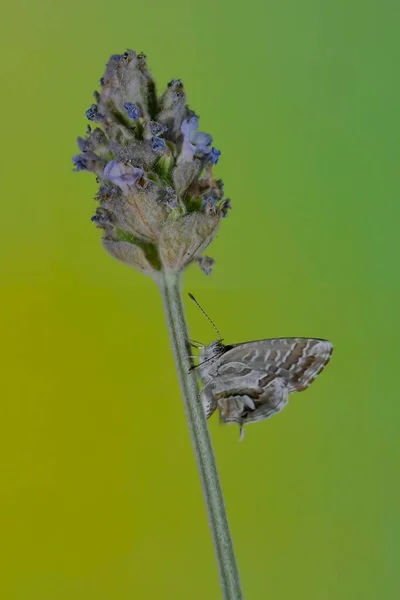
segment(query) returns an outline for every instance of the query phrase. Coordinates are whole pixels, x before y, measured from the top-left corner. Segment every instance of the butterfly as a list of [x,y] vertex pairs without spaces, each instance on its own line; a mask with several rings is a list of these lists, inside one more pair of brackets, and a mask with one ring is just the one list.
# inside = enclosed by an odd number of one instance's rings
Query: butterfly
[[221,422],[228,424],[235,423],[239,425],[242,438],[244,425],[268,419],[280,411],[288,404],[289,394],[306,390],[328,363],[333,351],[333,345],[325,339],[296,337],[264,339],[229,345],[224,345],[217,329],[211,320],[192,295],[190,295],[213,325],[220,338],[206,346],[193,342],[200,350],[199,363],[192,368],[197,370],[203,386],[200,397],[207,420],[218,409]]

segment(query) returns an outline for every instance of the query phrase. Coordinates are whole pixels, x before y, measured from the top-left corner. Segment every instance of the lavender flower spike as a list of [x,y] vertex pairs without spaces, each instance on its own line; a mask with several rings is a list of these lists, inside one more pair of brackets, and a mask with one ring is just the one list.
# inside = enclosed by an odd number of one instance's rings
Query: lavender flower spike
[[[73,158],[75,169],[94,172],[103,190],[97,196],[100,207],[110,212],[112,218],[104,230],[103,244],[113,256],[158,280],[166,270],[180,273],[190,264],[200,264],[198,259],[213,239],[226,212],[222,195],[213,192],[218,186],[210,166],[217,163],[220,152],[212,147],[212,136],[198,130],[199,117],[188,107],[184,87],[180,79],[171,80],[161,95],[157,96],[155,83],[147,67],[145,55],[129,50],[122,54],[112,56],[108,61],[99,91],[94,94],[95,102],[87,112],[87,117],[97,122],[97,127],[78,140],[81,153]],[[126,251],[127,242],[136,245],[138,249],[133,252]],[[143,242],[151,244],[142,258]],[[205,199],[216,196],[212,204]],[[151,261],[144,270],[145,261]]]

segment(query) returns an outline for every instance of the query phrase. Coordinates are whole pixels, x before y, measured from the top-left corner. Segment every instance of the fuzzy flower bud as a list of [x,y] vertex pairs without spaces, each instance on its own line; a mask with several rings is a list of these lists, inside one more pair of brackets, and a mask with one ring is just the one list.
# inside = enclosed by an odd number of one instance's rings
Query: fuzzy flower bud
[[223,199],[223,184],[213,177],[213,167],[218,161],[221,152],[212,146],[212,136],[199,130],[199,118],[187,105],[183,83],[178,79],[170,81],[164,93],[157,97],[154,80],[148,70],[145,56],[130,50],[123,54],[111,56],[100,82],[102,88],[94,93],[95,102],[86,111],[86,118],[97,126],[94,130],[89,126],[85,137],[78,138],[79,153],[72,158],[76,171],[86,170],[94,173],[100,186],[96,198],[99,204],[92,221],[104,232],[103,245],[113,257],[156,278],[162,270],[181,271],[192,262],[196,262],[206,274],[210,274],[214,260],[201,255],[215,235],[221,220],[230,208],[229,200]]

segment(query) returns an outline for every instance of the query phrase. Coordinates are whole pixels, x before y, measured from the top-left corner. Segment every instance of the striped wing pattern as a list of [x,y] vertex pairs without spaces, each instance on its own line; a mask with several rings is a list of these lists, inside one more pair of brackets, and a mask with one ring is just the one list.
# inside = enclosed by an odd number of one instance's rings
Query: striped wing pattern
[[281,377],[287,381],[289,393],[305,390],[320,373],[327,364],[332,354],[333,348],[332,344],[328,341],[315,338],[273,338],[237,344],[225,352],[220,359],[220,365],[232,362],[239,362],[247,365],[255,369],[262,370],[269,374],[271,382],[275,377]]

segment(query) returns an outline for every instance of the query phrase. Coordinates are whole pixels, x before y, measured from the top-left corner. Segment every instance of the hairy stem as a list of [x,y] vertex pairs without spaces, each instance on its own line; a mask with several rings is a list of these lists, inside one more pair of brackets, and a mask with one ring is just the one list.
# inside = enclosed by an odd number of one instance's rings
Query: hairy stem
[[180,286],[180,275],[173,273],[163,273],[160,285],[177,368],[187,417],[207,510],[208,518],[216,554],[224,600],[243,600],[237,566],[222,493],[213,449],[202,407],[199,398],[199,389],[195,373],[188,373],[192,362],[188,357],[190,353],[188,338],[188,331],[182,302]]

